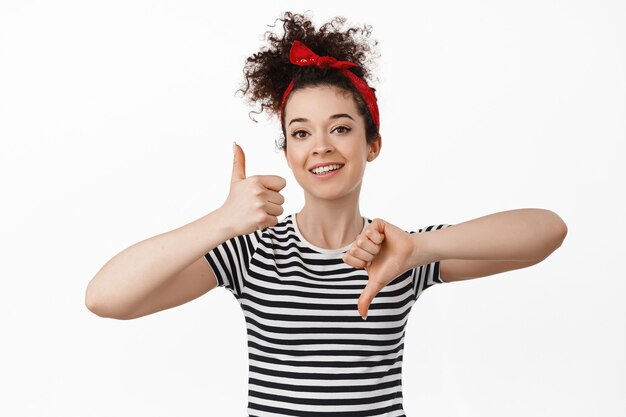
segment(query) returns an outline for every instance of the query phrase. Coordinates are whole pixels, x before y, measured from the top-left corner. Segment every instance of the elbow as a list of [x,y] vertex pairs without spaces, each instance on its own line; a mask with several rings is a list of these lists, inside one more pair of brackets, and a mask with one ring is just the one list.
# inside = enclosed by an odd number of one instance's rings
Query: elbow
[[108,316],[104,311],[103,305],[94,293],[95,292],[88,287],[85,294],[85,307],[92,313],[100,317],[104,318]]
[[99,304],[96,297],[94,293],[94,291],[90,283],[87,287],[85,293],[85,307],[91,312],[99,316],[102,316],[99,312]]
[[561,246],[562,243],[567,235],[568,231],[568,229],[567,225],[562,218],[555,213],[553,211],[553,213],[555,217],[555,226],[556,232],[555,232],[558,243],[557,247]]
[[567,224],[564,221],[559,215],[551,211],[549,211],[551,218],[551,228],[552,232],[549,246],[551,250],[549,251],[548,255],[560,247],[567,236],[568,230]]
[[88,286],[85,295],[85,306],[89,311],[98,316],[104,318],[110,318],[120,320],[128,320],[132,318],[130,315],[121,312],[113,308],[113,306],[105,301],[102,300],[102,297],[98,296],[94,290]]
[[106,314],[104,309],[99,301],[90,295],[86,295],[85,300],[85,305],[88,310],[92,313],[100,317],[105,318],[110,318],[110,315]]

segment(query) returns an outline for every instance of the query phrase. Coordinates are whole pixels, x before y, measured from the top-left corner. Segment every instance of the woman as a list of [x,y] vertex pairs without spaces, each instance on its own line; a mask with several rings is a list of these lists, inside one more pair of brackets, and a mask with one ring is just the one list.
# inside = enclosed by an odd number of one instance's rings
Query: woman
[[[403,416],[401,381],[404,332],[409,312],[421,293],[434,284],[490,275],[535,264],[559,247],[567,232],[566,224],[553,211],[538,209],[522,209],[493,214],[452,226],[442,223],[407,233],[382,219],[371,220],[360,213],[359,198],[365,167],[380,154],[382,142],[375,91],[365,83],[368,28],[341,30],[342,18],[336,18],[316,31],[305,16],[286,13],[282,19],[285,35],[267,34],[271,46],[248,58],[245,70],[249,99],[279,117],[285,140],[280,144],[288,164],[305,195],[304,208],[279,220],[284,199],[280,191],[286,184],[283,178],[270,175],[246,177],[244,151],[235,143],[230,191],[227,200],[218,210],[180,228],[135,244],[109,261],[88,286],[86,304],[100,316],[131,319],[180,305],[222,285],[238,299],[246,319],[250,365],[248,414],[252,416],[312,415],[329,416]],[[367,36],[355,41],[360,32]]]

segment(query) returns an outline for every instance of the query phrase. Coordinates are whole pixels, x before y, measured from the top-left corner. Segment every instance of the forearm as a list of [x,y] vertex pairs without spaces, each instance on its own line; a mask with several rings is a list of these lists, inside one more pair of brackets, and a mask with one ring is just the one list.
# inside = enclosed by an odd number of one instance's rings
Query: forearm
[[457,259],[527,261],[538,261],[545,258],[560,246],[567,233],[567,227],[563,220],[555,213],[549,210],[529,208],[505,211],[488,215],[432,232],[414,234],[414,239],[421,239],[416,244],[417,249],[427,252],[429,257],[434,260]]
[[178,228],[141,241],[123,250],[107,262],[90,282],[86,291],[86,303],[100,309],[109,316],[123,316],[126,312],[134,310],[152,292],[206,253],[231,237],[231,231],[225,224],[224,214],[219,209]]

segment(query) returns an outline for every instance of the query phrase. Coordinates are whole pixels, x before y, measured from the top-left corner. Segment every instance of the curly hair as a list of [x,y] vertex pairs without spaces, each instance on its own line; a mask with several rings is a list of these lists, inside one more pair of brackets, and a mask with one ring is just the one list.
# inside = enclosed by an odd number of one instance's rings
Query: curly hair
[[[347,19],[339,15],[323,25],[316,31],[312,21],[304,14],[295,14],[285,11],[270,27],[275,27],[277,21],[281,21],[285,33],[281,36],[269,31],[265,31],[264,38],[270,44],[246,59],[244,69],[245,82],[239,90],[247,97],[250,105],[260,105],[260,110],[254,113],[259,114],[265,111],[271,116],[279,117],[282,97],[290,82],[294,81],[292,92],[306,87],[323,86],[334,86],[352,95],[360,115],[365,118],[366,142],[371,143],[380,135],[361,95],[349,79],[333,68],[321,69],[315,66],[301,67],[290,63],[289,54],[293,41],[298,39],[320,56],[331,56],[339,60],[351,61],[359,66],[348,69],[366,81],[372,77],[368,66],[378,54],[376,50],[377,41],[369,38],[372,30],[371,25],[344,28]],[[282,149],[286,147],[284,114],[281,120],[282,137],[277,142],[277,147]]]

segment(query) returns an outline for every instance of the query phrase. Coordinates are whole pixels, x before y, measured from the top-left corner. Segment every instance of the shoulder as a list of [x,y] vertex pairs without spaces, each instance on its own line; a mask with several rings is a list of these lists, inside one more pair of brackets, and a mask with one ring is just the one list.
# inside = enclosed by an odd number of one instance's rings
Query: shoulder
[[433,224],[420,228],[412,228],[407,230],[403,227],[391,222],[381,218],[370,218],[366,216],[363,216],[366,222],[364,226],[366,226],[371,223],[376,219],[383,220],[399,228],[405,232],[410,234],[428,232],[442,229],[450,226],[450,224]]
[[281,219],[279,219],[278,223],[273,226],[268,227],[264,229],[262,229],[261,233],[263,236],[270,235],[268,236],[291,234],[295,233],[294,222],[293,220],[294,218],[293,214],[289,214]]
[[297,227],[294,223],[294,217],[292,213],[278,220],[279,223],[256,232],[259,240],[271,245],[272,243],[279,242],[285,242],[295,240],[299,241]]
[[256,251],[259,245],[260,244],[270,248],[275,241],[284,241],[292,239],[295,235],[292,218],[292,214],[287,216],[279,220],[277,224],[260,230],[255,230],[246,234],[233,237],[224,243],[222,246],[227,245],[231,246],[235,250],[240,250],[246,247],[252,251]]
[[442,229],[451,226],[450,224],[433,224],[435,225],[431,225],[411,231],[407,232],[412,234],[415,233],[420,233],[434,231]]

